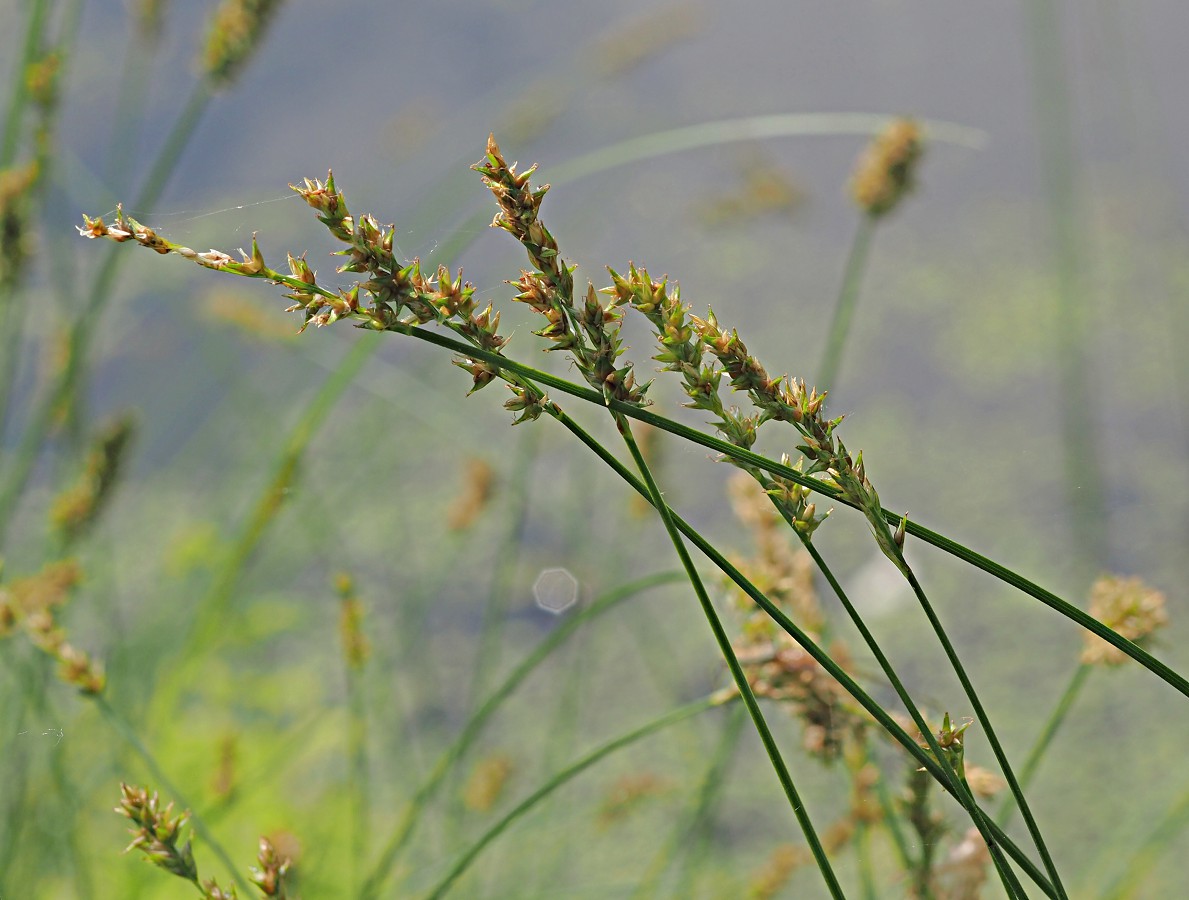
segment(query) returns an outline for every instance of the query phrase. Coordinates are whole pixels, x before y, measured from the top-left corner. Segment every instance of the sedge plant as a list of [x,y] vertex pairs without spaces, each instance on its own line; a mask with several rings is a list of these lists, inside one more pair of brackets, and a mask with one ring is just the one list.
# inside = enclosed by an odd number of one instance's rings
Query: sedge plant
[[[256,242],[237,259],[218,251],[199,252],[169,240],[119,210],[113,223],[86,216],[80,233],[183,257],[203,267],[279,285],[307,326],[326,327],[344,318],[369,331],[402,335],[447,349],[470,377],[472,394],[500,380],[512,395],[504,404],[518,425],[552,417],[655,509],[725,662],[732,684],[723,694],[676,710],[605,745],[555,774],[464,851],[427,896],[441,896],[508,825],[576,775],[618,748],[736,696],[749,715],[828,894],[844,896],[833,857],[853,839],[865,860],[873,830],[886,831],[917,896],[941,896],[947,874],[935,855],[942,826],[930,791],[950,797],[972,826],[954,850],[990,864],[1007,896],[1067,897],[1061,871],[1023,789],[1036,764],[1017,777],[980,695],[902,548],[912,535],[1009,583],[1085,628],[1113,651],[1137,662],[1187,697],[1189,682],[1139,645],[1140,634],[1113,628],[1022,576],[882,506],[860,453],[850,453],[838,433],[843,417],[827,415],[826,396],[795,378],[773,377],[714,312],[693,316],[677,286],[636,266],[610,271],[610,286],[581,289],[538,213],[549,186],[538,187],[503,156],[493,136],[477,169],[500,206],[494,222],[525,248],[530,266],[514,282],[516,298],[544,320],[537,333],[552,351],[568,355],[583,384],[550,374],[510,357],[494,302],[480,309],[473,286],[443,265],[431,272],[395,256],[393,227],[351,212],[332,175],[293,187],[343,247],[341,273],[357,277],[346,286],[326,287],[304,256],[289,255],[287,273],[269,266]],[[841,650],[823,647],[824,625],[810,608],[778,603],[671,507],[632,431],[636,421],[716,451],[751,478],[841,603],[898,700],[898,709],[879,702],[855,679]],[[876,545],[905,579],[962,686],[962,695],[927,717],[816,547],[813,536],[825,520],[824,501],[852,508],[864,516]],[[792,701],[823,761],[844,759],[858,797],[841,839],[827,837],[801,797],[795,773],[759,701]],[[620,327],[628,311],[640,315],[656,333],[661,370],[676,375],[693,408],[708,413],[719,438],[650,411],[649,386],[623,357]],[[1031,850],[1018,845],[983,807],[990,792],[966,764],[965,743],[973,731],[986,736],[1013,803],[1024,816]],[[752,641],[732,639],[688,548],[701,552],[753,605]],[[609,415],[632,463],[628,465],[571,417],[545,389],[600,407]],[[904,801],[897,801],[873,765],[872,733],[881,734],[904,755],[910,773]],[[379,893],[432,786],[421,793],[361,888],[365,897]],[[773,421],[791,428],[801,460],[774,460],[752,452],[758,430]],[[909,187],[915,153],[883,155],[893,199]],[[842,347],[858,278],[848,274],[835,342]],[[752,405],[748,414],[726,404],[721,395],[722,377]],[[878,875],[862,868],[862,891],[873,896]],[[916,834],[917,851],[904,836]]]

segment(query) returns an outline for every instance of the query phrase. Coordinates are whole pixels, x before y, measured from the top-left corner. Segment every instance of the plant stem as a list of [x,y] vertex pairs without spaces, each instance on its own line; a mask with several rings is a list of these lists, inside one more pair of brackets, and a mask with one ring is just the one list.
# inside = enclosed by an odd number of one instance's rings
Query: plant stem
[[1083,273],[1086,267],[1081,244],[1075,174],[1077,159],[1058,8],[1052,0],[1024,0],[1030,23],[1025,30],[1030,52],[1033,90],[1035,97],[1043,183],[1053,238],[1056,244],[1057,313],[1052,332],[1053,350],[1058,365],[1066,502],[1069,506],[1076,551],[1086,567],[1102,566],[1109,554],[1109,523],[1092,397],[1094,371],[1087,363],[1088,308]]
[[208,592],[199,603],[185,643],[172,660],[162,680],[154,692],[149,720],[175,711],[180,694],[203,654],[224,632],[236,588],[247,564],[260,544],[283,504],[285,496],[296,480],[298,467],[309,445],[354,379],[376,348],[376,337],[355,343],[337,368],[328,376],[287,437],[285,443],[272,468],[272,472]]
[[474,711],[453,743],[439,758],[430,774],[422,783],[408,803],[401,819],[360,891],[361,898],[375,897],[410,839],[416,826],[428,803],[454,765],[471,746],[488,720],[529,675],[584,624],[640,592],[657,586],[684,581],[684,572],[661,572],[633,581],[605,593],[587,607],[563,620],[556,629],[519,663],[495,691]]
[[[916,743],[875,700],[868,695],[841,666],[760,591],[731,563],[698,532],[677,514],[671,513],[674,526],[760,607],[837,681],[898,743],[952,795],[960,802],[970,792],[961,782],[955,783],[954,773]],[[647,487],[565,413],[554,405],[549,412],[632,487],[651,503],[655,502]],[[984,824],[992,836],[988,843],[992,853],[1001,846],[1049,897],[1058,897],[1046,878],[998,826],[974,804],[979,816],[975,821]],[[927,741],[932,736],[927,726],[924,733]],[[1015,878],[1009,869],[1004,878]],[[1024,896],[1020,890],[1014,896]]]
[[598,747],[554,775],[495,823],[470,847],[458,858],[446,874],[425,896],[427,900],[436,900],[444,895],[483,850],[512,824],[553,792],[610,754],[641,739],[715,707],[722,702],[711,696],[674,709],[644,725]]
[[352,895],[356,895],[362,879],[367,857],[370,814],[367,748],[368,740],[368,722],[366,700],[364,692],[366,683],[362,669],[348,661],[346,669],[349,721],[347,748],[349,763],[349,789],[348,794],[351,865]]
[[164,772],[153,755],[130,724],[113,708],[104,696],[99,695],[93,698],[103,717],[116,732],[123,738],[142,760],[154,780],[171,798],[188,811],[195,831],[209,846],[226,868],[239,889],[247,896],[254,896],[254,891],[226,851],[207,826],[202,817],[194,811],[191,805]]
[[729,712],[713,754],[701,780],[695,803],[685,820],[675,827],[670,838],[639,882],[632,896],[641,900],[659,895],[657,883],[680,852],[684,852],[685,862],[681,880],[673,896],[693,896],[693,885],[698,869],[706,860],[710,851],[708,834],[716,806],[726,785],[727,770],[734,756],[747,721],[747,713],[743,707],[736,707]]
[[[122,257],[118,248],[111,248],[94,278],[83,308],[70,328],[64,367],[25,429],[13,460],[8,467],[6,479],[0,489],[0,542],[2,542],[34,466],[48,436],[62,416],[72,416],[85,368],[85,361],[92,335],[96,333],[100,315],[114,293],[111,288]],[[137,208],[151,207],[158,199],[184,148],[198,124],[212,96],[206,81],[200,81],[192,93],[152,168],[137,199]]]
[[676,527],[671,513],[632,434],[628,420],[621,415],[615,415],[615,422],[647,487],[652,504],[659,514],[691,583],[723,657],[748,711],[831,895],[840,900],[844,895],[784,761],[718,615]]
[[21,126],[28,99],[28,93],[25,72],[27,66],[35,59],[41,48],[41,41],[48,5],[47,0],[35,0],[28,4],[28,18],[20,55],[15,61],[14,70],[10,76],[10,94],[3,127],[3,142],[0,146],[0,169],[9,168],[15,159],[20,142]]
[[[1075,671],[1069,683],[1059,699],[1027,757],[1019,775],[1020,788],[1026,790],[1055,734],[1066,717],[1093,667],[1083,662]],[[1015,796],[1010,792],[1004,799],[996,817],[997,822],[1004,827],[1008,824],[1015,807]]]
[[1024,818],[1026,825],[1059,898],[1064,900],[1067,896],[1046,844],[1004,750],[998,739],[989,717],[954,647],[915,575],[901,554],[900,561],[902,570],[905,575],[966,694],[975,716],[982,727],[997,761]]
[[483,614],[483,623],[468,696],[468,706],[472,710],[479,699],[484,683],[498,665],[508,598],[521,558],[519,550],[523,545],[524,528],[528,517],[531,472],[537,458],[540,441],[540,429],[526,429],[522,435],[507,494],[503,502],[505,528],[504,541],[496,550],[493,575]]
[[[992,833],[989,817],[983,812],[959,773],[955,771],[939,745],[938,740],[880,646],[830,568],[810,539],[799,530],[794,528],[804,547],[840,602],[913,722],[946,775],[950,792],[968,813],[985,841],[1000,877],[1010,882],[1013,877]],[[1013,891],[1004,884],[1010,895]]]
[[876,217],[865,214],[860,219],[849,250],[822,361],[817,372],[816,383],[831,392],[835,389],[844,350],[858,300],[862,281],[876,224]]
[[892,839],[892,843],[902,867],[906,872],[910,872],[913,866],[911,855],[906,838],[899,824],[899,816],[892,798],[890,794],[886,780],[881,772],[874,785],[874,790],[883,814],[883,822],[887,828]]
[[1121,900],[1135,896],[1144,879],[1151,871],[1155,862],[1173,839],[1182,834],[1189,822],[1189,789],[1186,789],[1132,856],[1126,868],[1101,895],[1102,900]]
[[[844,505],[854,507],[835,490],[820,481],[770,459],[636,406],[605,398],[598,392],[526,365],[417,326],[394,325],[389,330],[449,349],[463,356],[489,363],[494,369],[507,371],[596,405],[605,406],[612,410],[775,475],[780,475]],[[906,533],[920,539],[1018,589],[1107,641],[1188,698],[1189,681],[1143,649],[1077,607],[1015,572],[960,544],[909,519],[906,523]],[[901,518],[900,514],[882,508],[881,513],[888,524],[899,525]]]

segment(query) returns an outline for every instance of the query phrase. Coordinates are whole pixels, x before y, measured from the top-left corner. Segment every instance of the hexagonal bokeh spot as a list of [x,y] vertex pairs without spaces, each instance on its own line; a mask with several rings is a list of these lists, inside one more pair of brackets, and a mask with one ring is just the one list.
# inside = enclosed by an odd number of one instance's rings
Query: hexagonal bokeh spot
[[537,605],[543,609],[554,614],[560,614],[577,602],[578,596],[578,580],[565,568],[550,568],[541,571],[533,585],[532,591]]

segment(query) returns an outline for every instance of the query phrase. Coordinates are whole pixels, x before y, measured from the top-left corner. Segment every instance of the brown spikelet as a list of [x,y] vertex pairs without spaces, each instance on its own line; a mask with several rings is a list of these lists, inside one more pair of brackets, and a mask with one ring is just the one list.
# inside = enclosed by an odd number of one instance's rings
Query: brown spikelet
[[[1140,578],[1105,575],[1098,579],[1091,588],[1090,614],[1131,641],[1142,644],[1157,630],[1168,623],[1165,595],[1144,583]],[[1084,647],[1081,656],[1082,664],[1114,666],[1122,665],[1128,658],[1122,651],[1088,631],[1084,635]]]
[[912,119],[903,118],[892,122],[868,147],[859,160],[851,182],[852,196],[859,207],[871,217],[881,217],[891,212],[914,187],[917,164],[923,152],[923,143],[920,128]]

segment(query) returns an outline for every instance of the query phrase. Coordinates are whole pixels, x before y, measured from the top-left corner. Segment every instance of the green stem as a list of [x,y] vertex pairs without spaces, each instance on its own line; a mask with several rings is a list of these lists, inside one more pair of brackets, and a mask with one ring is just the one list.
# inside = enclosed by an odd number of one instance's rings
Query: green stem
[[1109,552],[1109,519],[1093,412],[1096,405],[1092,398],[1094,370],[1089,366],[1085,347],[1089,316],[1082,274],[1085,270],[1075,179],[1077,155],[1061,37],[1060,13],[1054,0],[1024,0],[1031,27],[1025,29],[1030,52],[1043,183],[1053,238],[1056,244],[1057,313],[1052,332],[1053,350],[1058,364],[1066,501],[1070,510],[1077,553],[1088,567],[1102,565]]
[[1026,825],[1059,898],[1066,900],[1067,895],[1040,830],[989,717],[950,639],[915,575],[901,554],[900,566],[923,610],[970,703],[975,716],[982,726],[995,757],[1024,818]]
[[712,696],[691,703],[671,711],[632,731],[601,745],[554,775],[495,823],[470,847],[458,858],[446,874],[425,896],[427,900],[435,900],[444,896],[456,880],[461,877],[482,851],[511,825],[552,793],[595,764],[614,752],[639,740],[715,707],[722,702]]
[[530,477],[539,447],[540,429],[526,429],[518,448],[517,459],[502,506],[506,528],[503,542],[496,550],[493,578],[483,613],[483,625],[471,680],[468,705],[471,710],[477,702],[483,686],[490,674],[498,665],[508,600],[521,559],[520,551],[524,543],[522,539],[528,516],[530,489]]
[[[494,369],[507,371],[591,403],[603,406],[739,461],[795,482],[829,498],[833,501],[854,508],[838,491],[818,480],[765,457],[641,408],[612,399],[607,400],[598,392],[494,353],[490,353],[421,327],[394,325],[389,330],[448,349],[465,357],[490,363]],[[908,519],[905,532],[920,539],[1016,588],[1102,638],[1189,698],[1189,681],[1143,649],[1077,607],[1015,572],[960,544]],[[901,514],[882,508],[881,513],[888,524],[899,525]]]
[[[0,365],[0,435],[7,431],[14,387],[20,373],[22,352],[26,345],[28,317],[20,314],[16,296],[24,271],[7,273],[0,287],[0,332],[4,337],[4,350]],[[20,69],[13,77],[13,87],[4,134],[5,147],[0,156],[0,171],[12,165],[19,147],[23,112],[28,101],[25,69],[35,58],[43,54],[43,31],[48,3],[36,0],[31,6]],[[39,110],[41,120],[34,130],[32,163],[37,167],[36,176],[26,198],[30,208],[25,218],[26,228],[33,225],[32,206],[52,181],[55,159],[54,132],[51,118],[60,115],[62,105],[58,103],[47,109]],[[59,18],[56,50],[59,60],[57,78],[59,85],[66,82],[67,62],[73,59],[71,52],[77,34],[82,0],[73,0]],[[68,281],[69,266],[61,259],[66,255],[61,239],[47,239],[50,278],[60,289],[62,281]],[[66,292],[59,289],[59,299],[68,299]]]
[[950,764],[948,755],[943,753],[936,736],[870,630],[829,566],[810,539],[799,530],[794,528],[804,547],[840,602],[899,699],[946,775],[951,793],[967,812],[988,846],[992,859],[1009,895],[1013,893],[1012,883],[1014,877],[991,831],[991,823],[963,780]]
[[226,868],[239,889],[247,896],[254,896],[254,891],[226,851],[209,829],[201,816],[194,812],[193,808],[164,772],[153,755],[130,724],[113,708],[104,696],[100,695],[93,698],[103,717],[116,732],[123,738],[142,760],[154,780],[171,798],[188,811],[195,831],[209,846]]
[[844,898],[843,893],[782,756],[760,708],[758,702],[699,574],[674,523],[673,516],[633,436],[627,418],[615,414],[615,422],[646,485],[652,504],[659,514],[690,581],[724,659],[749,713],[830,893],[834,898]]
[[502,683],[469,718],[453,744],[440,756],[432,771],[407,804],[401,819],[360,891],[361,898],[375,898],[408,843],[420,818],[434,794],[454,765],[472,745],[488,720],[529,675],[584,624],[640,592],[658,586],[685,580],[684,572],[665,572],[651,575],[626,584],[607,592],[576,614],[565,618],[542,642],[519,663]]
[[106,169],[106,182],[117,190],[122,185],[133,161],[133,149],[136,145],[142,122],[147,92],[152,83],[151,74],[152,64],[159,46],[158,41],[147,36],[136,26],[129,32],[120,75]]
[[878,900],[871,855],[871,829],[868,823],[861,818],[855,823],[854,849],[856,856],[856,864],[858,871],[863,900]]
[[370,815],[368,765],[367,755],[368,731],[367,707],[364,693],[365,681],[361,668],[349,663],[346,668],[348,698],[349,724],[347,747],[349,762],[349,813],[352,895],[356,895],[367,859]]
[[1167,848],[1171,841],[1181,835],[1189,823],[1189,788],[1181,795],[1131,858],[1126,868],[1101,895],[1102,900],[1120,900],[1136,896],[1138,890],[1160,856]]
[[3,128],[3,142],[0,146],[0,170],[11,166],[15,158],[20,142],[21,126],[28,98],[27,84],[25,76],[26,68],[40,53],[42,35],[48,4],[45,0],[34,0],[28,6],[28,18],[20,56],[16,60],[10,83],[11,90]]
[[[48,436],[62,415],[69,414],[79,393],[90,342],[97,329],[99,317],[113,294],[112,285],[123,255],[118,248],[111,248],[94,279],[83,307],[69,331],[65,366],[25,428],[0,492],[0,543],[2,543],[34,466]],[[150,207],[157,201],[185,146],[199,122],[212,96],[210,89],[205,82],[199,82],[170,133],[137,199],[137,209]]]
[[893,799],[889,791],[886,779],[881,772],[874,785],[874,790],[882,811],[883,821],[889,832],[898,860],[906,873],[912,871],[913,863],[907,840],[900,825],[898,812]]
[[[1069,683],[1050,715],[1036,741],[1030,751],[1020,772],[1019,782],[1022,789],[1026,789],[1030,783],[1055,734],[1065,719],[1093,667],[1083,662],[1075,671]],[[1015,795],[1010,793],[1004,799],[996,817],[999,824],[1006,827],[1015,808]]]
[[860,220],[849,250],[828,336],[822,362],[818,369],[816,383],[831,391],[835,388],[847,339],[860,293],[860,289],[877,220],[872,215],[864,215]]
[[[952,795],[961,803],[970,792],[954,775],[953,769],[938,761],[937,757],[921,748],[874,699],[869,696],[834,659],[793,622],[782,609],[774,604],[710,543],[681,517],[672,512],[673,522],[679,531],[704,554],[808,653],[926,770]],[[632,487],[652,504],[654,500],[645,485],[565,413],[555,406],[549,412]],[[1000,828],[975,805],[979,812],[974,822],[985,825],[991,836],[988,845],[992,853],[1001,846],[1049,897],[1058,896],[1045,877]],[[926,726],[924,732],[927,742],[931,737],[931,732]],[[1009,869],[1003,877],[1015,877]]]
[[207,649],[224,633],[234,594],[246,566],[260,544],[283,504],[284,496],[297,478],[297,469],[311,441],[376,348],[375,338],[356,343],[339,365],[325,380],[289,435],[272,469],[272,473],[206,596],[199,603],[188,636],[154,693],[149,721],[154,721],[159,713],[173,715],[181,692]]
[[633,897],[642,899],[659,896],[657,883],[680,852],[684,851],[685,859],[681,880],[673,896],[694,896],[694,885],[698,871],[710,854],[709,830],[715,809],[725,788],[728,768],[732,761],[747,722],[746,710],[740,706],[730,712],[720,735],[718,743],[701,780],[695,804],[686,819],[675,828],[670,839],[658,855],[633,893]]

